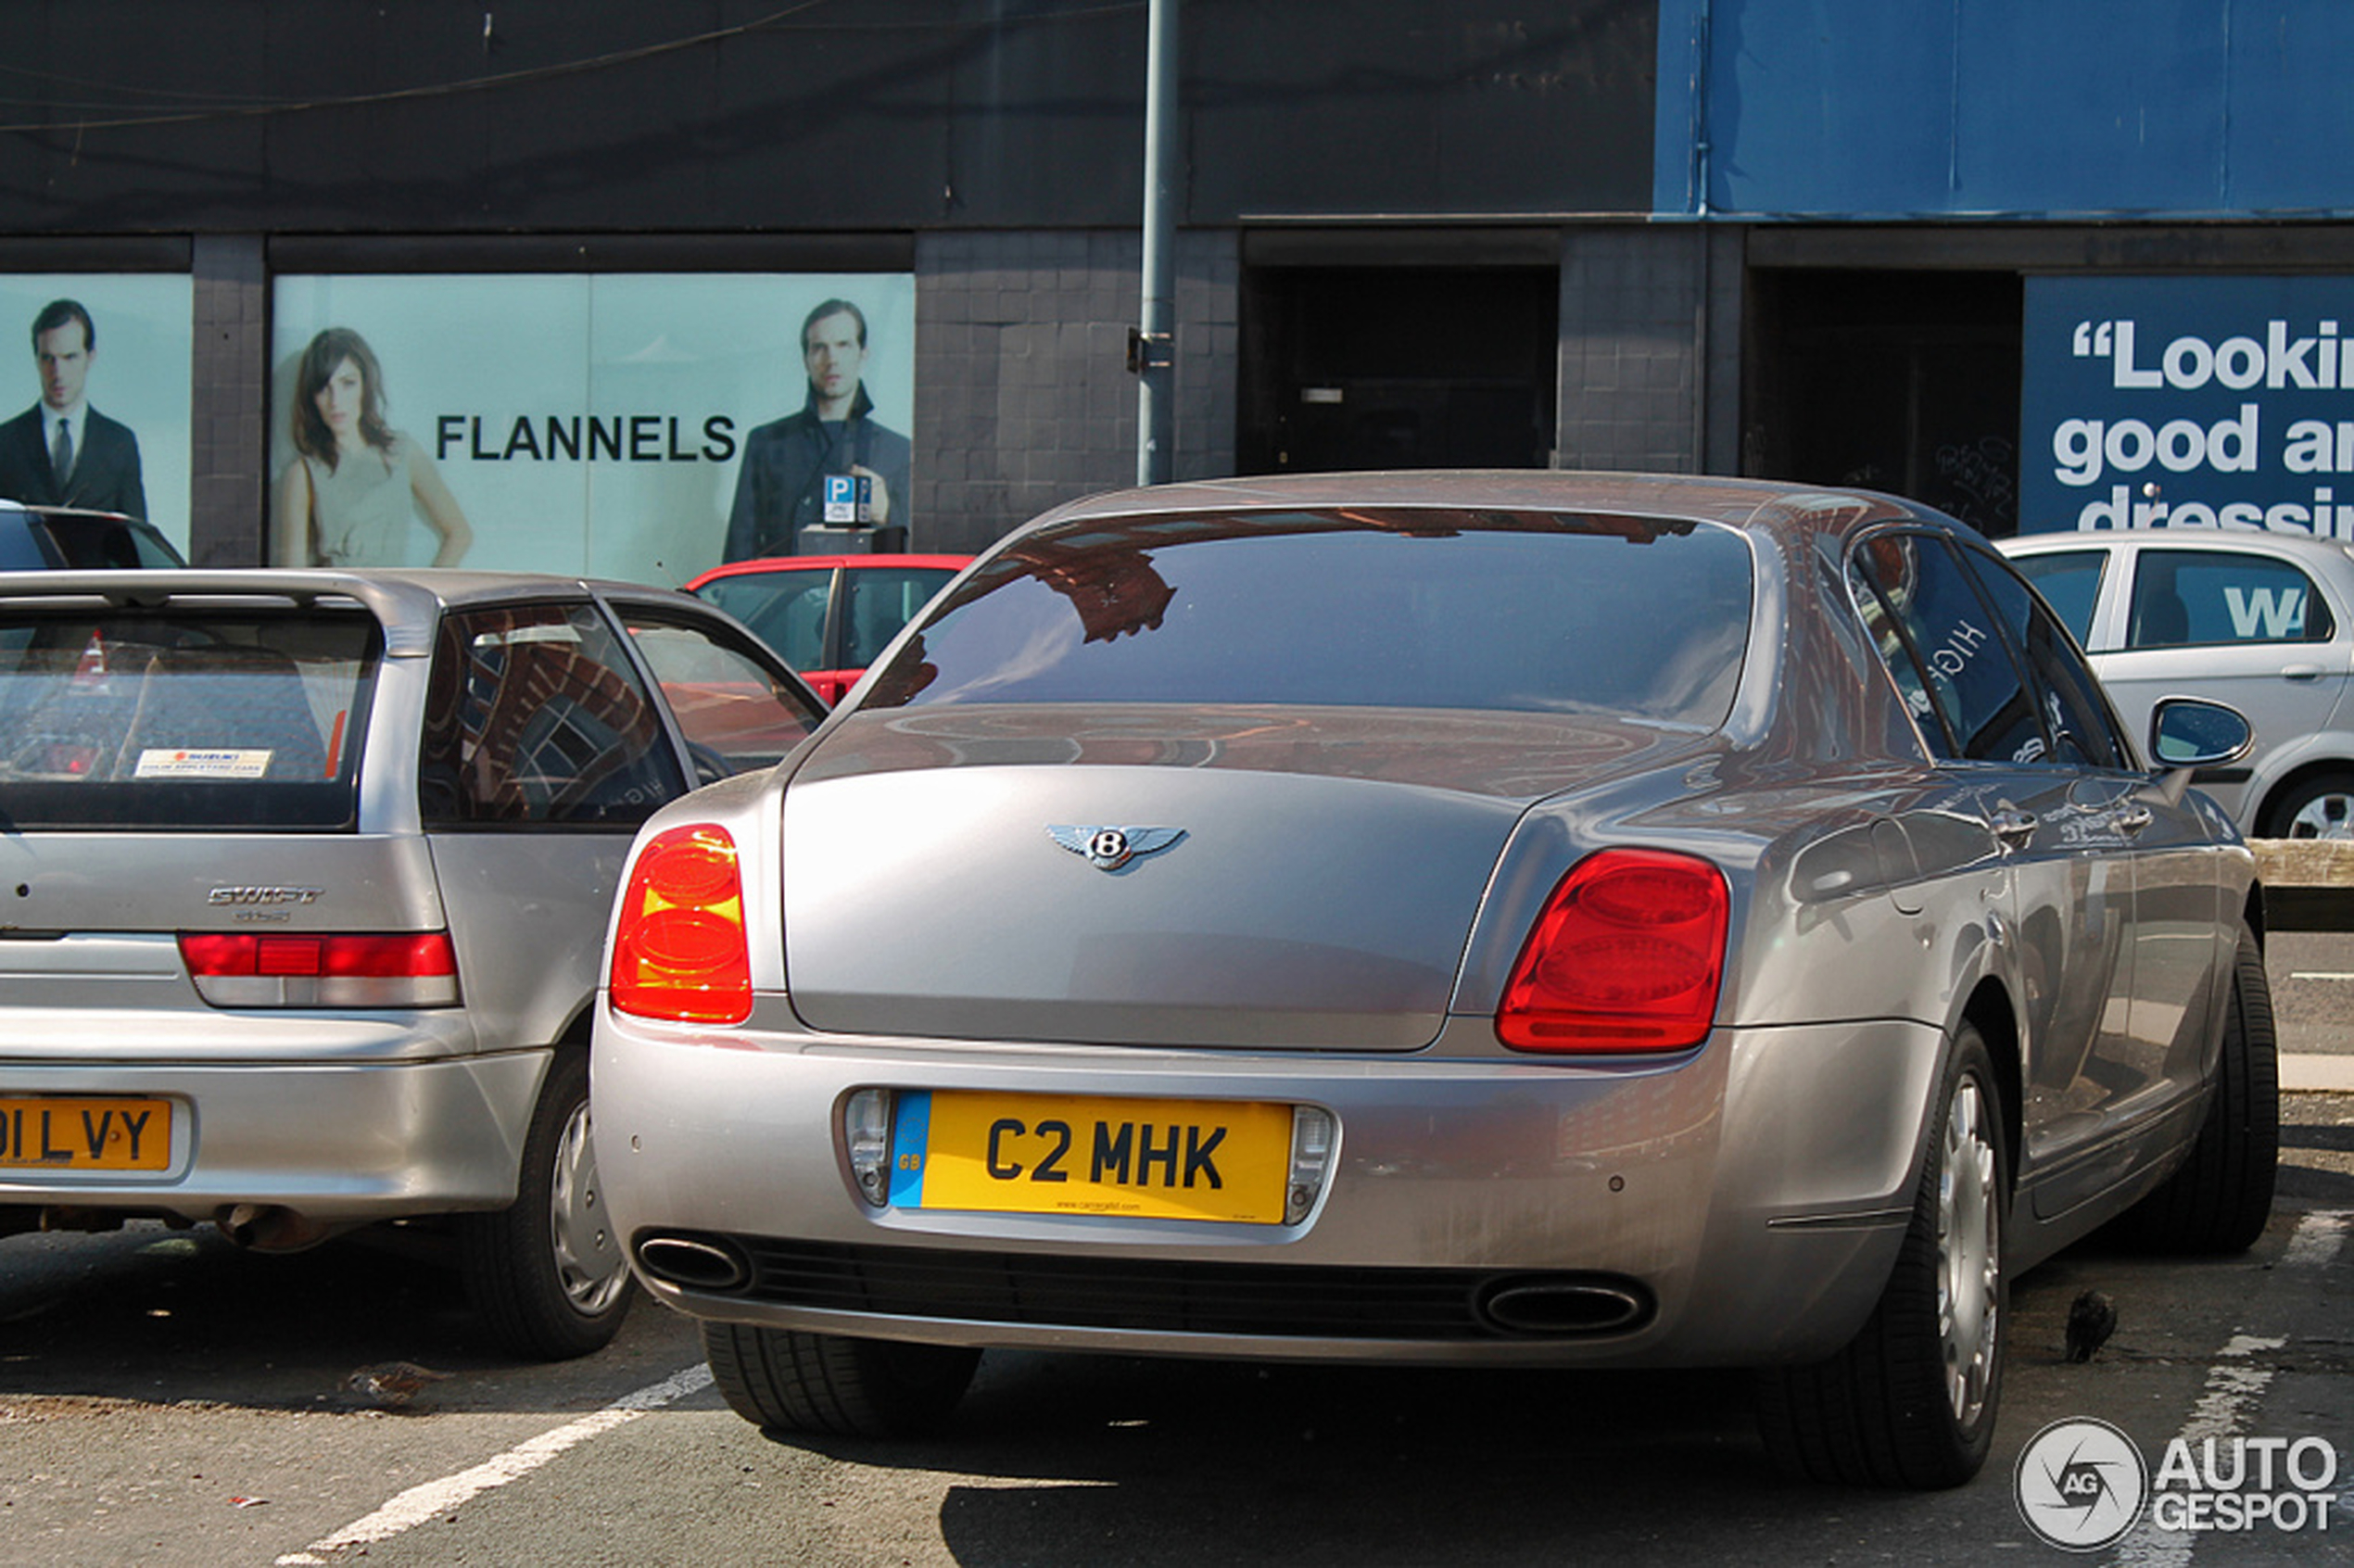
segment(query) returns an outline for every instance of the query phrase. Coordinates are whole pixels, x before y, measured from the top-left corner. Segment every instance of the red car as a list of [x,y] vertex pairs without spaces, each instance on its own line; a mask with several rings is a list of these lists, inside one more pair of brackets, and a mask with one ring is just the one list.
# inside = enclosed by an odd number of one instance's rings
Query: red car
[[861,554],[765,558],[724,564],[705,572],[686,585],[687,590],[736,617],[780,654],[829,705],[836,703],[907,621],[972,558],[965,556],[921,554]]

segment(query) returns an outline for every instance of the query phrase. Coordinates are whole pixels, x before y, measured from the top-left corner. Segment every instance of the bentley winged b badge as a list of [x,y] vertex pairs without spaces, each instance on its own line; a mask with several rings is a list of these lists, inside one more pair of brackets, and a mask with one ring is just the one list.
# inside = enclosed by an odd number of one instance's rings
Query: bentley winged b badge
[[1168,849],[1185,836],[1185,829],[1161,827],[1086,827],[1049,824],[1045,829],[1059,845],[1080,855],[1100,870],[1117,872],[1133,860]]

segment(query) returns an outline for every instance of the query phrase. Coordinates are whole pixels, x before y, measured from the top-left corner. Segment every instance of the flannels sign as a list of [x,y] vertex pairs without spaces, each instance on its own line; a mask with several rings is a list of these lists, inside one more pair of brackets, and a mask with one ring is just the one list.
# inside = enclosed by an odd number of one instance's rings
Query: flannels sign
[[2354,277],[2069,277],[2028,279],[2022,396],[2020,531],[2170,527],[2235,528],[2354,538]]
[[721,560],[739,535],[760,548],[782,548],[794,522],[819,523],[821,484],[867,472],[869,522],[921,527],[912,484],[914,281],[907,273],[285,274],[274,282],[271,558],[282,564],[442,565],[583,572],[637,581],[675,583]]

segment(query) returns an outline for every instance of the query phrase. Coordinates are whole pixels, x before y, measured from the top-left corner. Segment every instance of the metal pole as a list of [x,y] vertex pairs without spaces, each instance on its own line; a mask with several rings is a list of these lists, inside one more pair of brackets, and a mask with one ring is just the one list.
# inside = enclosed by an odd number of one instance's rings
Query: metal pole
[[1138,484],[1146,486],[1169,481],[1173,424],[1174,207],[1170,165],[1175,149],[1171,131],[1177,91],[1178,0],[1149,0],[1145,119],[1141,329],[1131,354],[1139,380]]

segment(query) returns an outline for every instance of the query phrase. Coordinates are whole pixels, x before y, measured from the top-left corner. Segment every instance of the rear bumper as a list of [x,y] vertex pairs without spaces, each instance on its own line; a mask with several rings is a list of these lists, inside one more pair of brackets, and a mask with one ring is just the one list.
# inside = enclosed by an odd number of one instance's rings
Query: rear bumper
[[[790,1033],[698,1032],[600,1017],[593,1069],[601,1164],[612,1213],[656,1296],[696,1317],[840,1334],[949,1343],[1287,1359],[1373,1359],[1500,1364],[1741,1365],[1818,1358],[1851,1337],[1878,1297],[1906,1223],[1922,1127],[1943,1048],[1936,1030],[1896,1020],[1726,1032],[1664,1066],[1570,1065],[1486,1056],[1317,1056],[865,1041]],[[1300,1224],[1275,1225],[876,1208],[857,1194],[842,1122],[847,1096],[865,1087],[1292,1102],[1327,1108],[1339,1131],[1324,1195]],[[1625,1324],[1518,1332],[1487,1310],[1499,1292],[1529,1283],[1627,1288],[1644,1307]],[[742,1281],[703,1287],[648,1267],[636,1250],[652,1236],[700,1238],[750,1263]]]
[[[440,1061],[352,1064],[71,1064],[0,1059],[0,1098],[36,1106],[42,1098],[135,1096],[166,1102],[170,1110],[170,1164],[158,1172],[69,1171],[16,1166],[0,1169],[0,1206],[44,1206],[214,1219],[225,1208],[243,1204],[281,1207],[329,1224],[504,1206],[514,1198],[521,1148],[551,1053],[543,1050]],[[60,1143],[80,1129],[56,1129]]]

